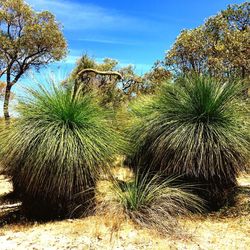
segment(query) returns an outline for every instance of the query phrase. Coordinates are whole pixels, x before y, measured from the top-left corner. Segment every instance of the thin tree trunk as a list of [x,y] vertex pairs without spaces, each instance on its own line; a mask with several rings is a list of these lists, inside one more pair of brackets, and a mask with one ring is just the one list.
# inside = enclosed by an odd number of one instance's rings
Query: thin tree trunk
[[9,112],[9,103],[11,91],[11,84],[9,83],[7,83],[6,88],[4,102],[3,110],[6,123],[7,124],[9,124],[10,117]]
[[[243,96],[246,100],[249,96],[249,93],[248,95],[249,89],[247,85],[246,87],[243,91]],[[242,78],[244,83],[245,75],[246,77],[246,72],[245,67],[242,67]]]

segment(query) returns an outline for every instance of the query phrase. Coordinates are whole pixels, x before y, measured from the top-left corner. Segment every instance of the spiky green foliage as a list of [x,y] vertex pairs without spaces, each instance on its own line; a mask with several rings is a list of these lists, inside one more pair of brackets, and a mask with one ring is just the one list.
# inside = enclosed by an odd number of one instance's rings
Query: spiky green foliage
[[[193,211],[201,212],[203,209],[203,201],[197,196],[189,192],[188,193],[189,185],[176,185],[176,178],[171,178],[163,179],[162,176],[148,172],[142,174],[137,171],[132,181],[124,182],[113,180],[113,186],[112,191],[114,195],[113,206],[117,204],[123,207],[123,211],[127,217],[131,219],[136,223],[143,227],[154,229],[162,234],[171,233],[177,229],[176,226],[177,221],[175,216],[182,215],[186,215]],[[113,211],[109,207],[109,211]]]
[[249,153],[249,134],[245,133],[246,129],[242,121],[244,118],[241,113],[236,104],[237,95],[240,91],[239,84],[227,82],[225,83],[219,82],[214,79],[200,76],[193,76],[180,79],[177,84],[168,84],[164,86],[159,94],[155,98],[151,98],[147,101],[136,103],[132,110],[135,117],[135,125],[132,130],[132,135],[135,145],[135,151],[130,160],[130,164],[133,166],[141,165],[145,168],[150,168],[154,170],[160,170],[169,175],[181,175],[188,181],[194,181],[202,184],[202,188],[207,190],[206,198],[216,205],[226,198],[228,191],[236,185],[236,178],[238,174],[245,167]]
[[[94,187],[96,178],[100,172],[105,170],[115,154],[121,153],[123,142],[122,137],[112,127],[112,123],[109,119],[110,114],[101,108],[88,95],[82,96],[78,95],[73,98],[71,92],[55,87],[49,91],[41,87],[39,90],[28,90],[29,97],[21,101],[18,107],[19,118],[14,122],[10,128],[1,132],[2,161],[8,174],[12,178],[15,190],[21,194],[21,200],[30,207],[35,204],[34,209],[39,209],[43,213],[64,215],[76,206],[84,202],[90,196],[89,191]],[[32,211],[37,214],[40,211]]]

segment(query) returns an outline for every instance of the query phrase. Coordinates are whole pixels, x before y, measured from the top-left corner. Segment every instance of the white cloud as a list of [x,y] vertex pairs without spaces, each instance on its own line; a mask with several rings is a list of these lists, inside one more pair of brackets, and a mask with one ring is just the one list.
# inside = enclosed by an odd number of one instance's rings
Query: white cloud
[[[141,75],[148,71],[152,68],[153,65],[151,64],[137,63],[130,63],[129,60],[120,58],[112,58],[119,61],[118,67],[125,67],[130,65],[133,67],[137,74]],[[81,51],[77,50],[71,50],[69,55],[63,60],[59,62],[67,64],[72,66],[73,67],[76,63],[79,58],[80,60],[81,55],[82,55]],[[93,57],[94,60],[99,63],[102,63],[105,58],[99,57]],[[91,55],[90,56],[91,58]]]
[[137,45],[140,43],[125,41],[113,40],[94,38],[79,38],[81,39],[77,39],[77,41],[90,42],[96,43],[109,44],[127,45]]
[[38,11],[48,10],[55,14],[57,18],[63,25],[66,30],[86,30],[90,29],[107,30],[126,30],[141,29],[143,25],[143,21],[136,18],[127,16],[122,14],[115,10],[105,8],[95,5],[83,3],[74,3],[69,1],[49,0],[26,0],[27,3],[31,4],[32,7]]
[[[114,58],[112,59],[118,60],[119,64],[118,63],[118,67],[125,67],[130,65],[133,66],[133,67],[138,74],[143,74],[151,69],[153,65],[151,64],[135,63],[137,64],[131,63],[130,64],[128,60],[118,59],[119,58]],[[71,51],[73,52],[62,61],[63,62],[67,64],[70,64],[75,65],[75,64],[80,57],[81,57],[81,53],[79,52],[77,53],[77,49],[76,51]],[[97,57],[98,58],[93,57],[94,60],[99,63],[102,63],[105,58]],[[72,54],[78,54],[78,56],[76,55],[74,55]]]

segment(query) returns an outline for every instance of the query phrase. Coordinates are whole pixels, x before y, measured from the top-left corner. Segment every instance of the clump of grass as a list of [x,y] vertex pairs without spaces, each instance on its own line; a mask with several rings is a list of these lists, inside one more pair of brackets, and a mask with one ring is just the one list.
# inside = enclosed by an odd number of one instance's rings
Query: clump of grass
[[131,110],[135,118],[135,123],[131,130],[131,137],[133,138],[135,147],[134,153],[129,157],[128,161],[131,166],[135,166],[142,165],[144,168],[163,172],[167,175],[182,175],[186,182],[189,182],[201,184],[204,191],[201,195],[210,202],[210,206],[214,208],[222,206],[228,199],[231,195],[231,192],[237,184],[236,177],[245,167],[249,158],[250,149],[249,130],[244,123],[244,114],[238,109],[237,100],[237,96],[241,91],[239,82],[221,82],[212,78],[201,76],[193,76],[179,79],[178,83],[172,84],[165,84],[158,95],[153,97],[149,97],[141,102],[135,103]]
[[147,171],[145,175],[138,171],[132,179],[126,182],[113,179],[109,199],[104,200],[100,207],[109,213],[113,211],[114,217],[122,217],[122,215],[130,219],[135,223],[143,227],[153,229],[157,231],[161,234],[167,234],[172,233],[177,230],[176,225],[177,221],[175,216],[182,215],[186,215],[191,213],[191,211],[201,212],[203,209],[203,201],[197,196],[187,191],[190,188],[185,184],[179,185],[176,184],[176,178],[171,178],[163,179],[161,175],[156,174],[152,175]]
[[124,145],[124,141],[122,137],[116,130],[112,128],[112,122],[110,119],[110,113],[98,106],[89,95],[77,95],[73,97],[71,91],[66,91],[59,87],[54,86],[51,90],[47,90],[41,87],[37,90],[29,89],[27,97],[21,101],[17,109],[19,116],[17,120],[13,122],[10,127],[2,131],[0,135],[1,145],[1,160],[7,173],[13,181],[14,191],[18,193],[24,205],[32,215],[39,216],[65,216],[69,214],[80,204],[84,204],[81,208],[87,208],[89,204],[89,200],[93,198],[93,189],[100,172],[106,171],[114,156],[121,153]]

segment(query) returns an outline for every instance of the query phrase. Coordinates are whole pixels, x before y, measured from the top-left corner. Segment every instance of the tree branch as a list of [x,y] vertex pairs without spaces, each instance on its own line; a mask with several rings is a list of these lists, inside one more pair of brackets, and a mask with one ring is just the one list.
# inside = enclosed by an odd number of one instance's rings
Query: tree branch
[[6,67],[5,69],[4,69],[0,71],[0,78],[6,73],[7,69]]

